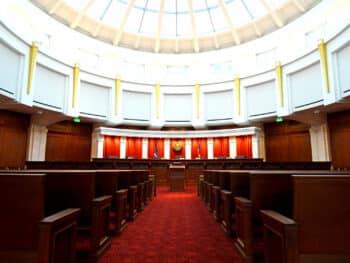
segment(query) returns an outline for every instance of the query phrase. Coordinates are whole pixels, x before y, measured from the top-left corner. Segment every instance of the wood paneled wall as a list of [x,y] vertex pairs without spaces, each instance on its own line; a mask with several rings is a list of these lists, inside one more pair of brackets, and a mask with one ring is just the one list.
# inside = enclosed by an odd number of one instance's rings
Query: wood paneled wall
[[64,121],[59,123],[48,126],[47,142],[46,147],[46,161],[89,161],[91,153],[91,144],[92,124],[74,123],[70,121]]
[[0,110],[0,167],[18,168],[24,166],[26,158],[27,141],[28,131],[30,120],[30,116],[28,115],[12,112]]
[[268,123],[264,124],[265,139],[266,153],[266,161],[312,161],[311,143],[310,141],[309,126],[304,124],[293,121],[287,121],[280,123]]
[[328,115],[328,122],[330,137],[330,144],[332,159],[332,163],[335,168],[350,168],[350,110],[346,111],[334,113]]

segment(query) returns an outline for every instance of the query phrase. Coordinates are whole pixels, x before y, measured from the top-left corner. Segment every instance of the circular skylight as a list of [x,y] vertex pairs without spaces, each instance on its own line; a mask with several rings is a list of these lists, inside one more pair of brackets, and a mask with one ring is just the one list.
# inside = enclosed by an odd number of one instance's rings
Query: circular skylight
[[48,13],[73,28],[114,45],[153,52],[176,53],[198,52],[228,47],[254,39],[282,27],[295,18],[315,5],[320,0],[31,0]]

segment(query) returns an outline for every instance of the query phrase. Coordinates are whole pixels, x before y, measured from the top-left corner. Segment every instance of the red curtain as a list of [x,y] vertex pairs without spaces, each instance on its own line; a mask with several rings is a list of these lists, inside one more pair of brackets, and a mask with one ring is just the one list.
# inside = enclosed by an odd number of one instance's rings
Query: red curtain
[[213,138],[213,146],[214,158],[223,157],[229,157],[229,138],[227,137],[221,137],[217,138]]
[[129,158],[141,159],[142,157],[142,138],[136,137],[127,137],[126,140],[126,157]]
[[164,156],[164,139],[158,138],[149,138],[148,141],[148,157],[149,159],[158,158],[163,158]]
[[192,159],[199,158],[207,158],[207,138],[193,138],[192,140],[191,153],[191,157]]
[[248,135],[250,136],[237,136],[236,139],[236,143],[237,147],[236,152],[237,152],[237,156],[243,156],[246,158],[252,158],[252,136]]
[[[170,159],[175,159],[181,157],[181,158],[185,158],[185,139],[171,139],[170,142]],[[174,147],[176,144],[180,145],[181,149],[179,151],[175,151],[174,148]]]
[[120,137],[116,136],[104,136],[104,141],[103,156],[104,158],[115,157],[120,157]]

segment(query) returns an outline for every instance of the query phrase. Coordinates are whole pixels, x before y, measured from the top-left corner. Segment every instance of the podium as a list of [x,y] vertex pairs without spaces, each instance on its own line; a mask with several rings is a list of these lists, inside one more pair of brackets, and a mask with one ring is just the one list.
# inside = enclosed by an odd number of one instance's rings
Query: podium
[[183,163],[176,164],[178,163],[174,163],[169,165],[169,169],[170,171],[169,175],[170,191],[173,192],[183,192],[184,190],[184,185],[185,169],[185,165],[181,164]]

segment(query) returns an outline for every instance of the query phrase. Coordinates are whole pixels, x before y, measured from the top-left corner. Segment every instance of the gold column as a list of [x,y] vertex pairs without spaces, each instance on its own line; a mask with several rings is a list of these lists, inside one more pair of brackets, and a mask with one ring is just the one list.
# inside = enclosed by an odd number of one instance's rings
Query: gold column
[[117,78],[116,80],[115,78],[115,115],[119,114],[118,113],[118,108],[119,98],[120,90],[121,80]]
[[195,90],[196,106],[196,116],[198,120],[200,116],[200,85],[201,84],[197,83],[195,85]]
[[279,63],[278,62],[275,68],[277,81],[277,82],[279,94],[280,102],[280,106],[283,107],[284,105],[283,87],[283,69],[281,64]]
[[31,89],[33,77],[35,65],[36,63],[36,59],[38,50],[38,46],[37,45],[34,41],[30,47],[29,62],[28,78],[27,85],[27,94],[28,96],[31,92]]
[[320,60],[322,68],[323,77],[324,79],[324,83],[326,90],[327,93],[330,93],[329,77],[328,70],[327,51],[327,44],[323,41],[325,40],[321,39],[318,45],[318,47],[320,55]]
[[80,68],[78,64],[75,64],[74,68],[73,66],[73,92],[72,103],[72,107],[75,108],[77,96],[77,91],[79,82],[79,78]]
[[234,80],[235,84],[236,97],[237,109],[237,113],[239,116],[241,112],[241,108],[240,93],[240,77],[236,76]]
[[156,83],[155,87],[155,91],[156,107],[156,118],[159,119],[160,103],[160,84],[158,83]]

